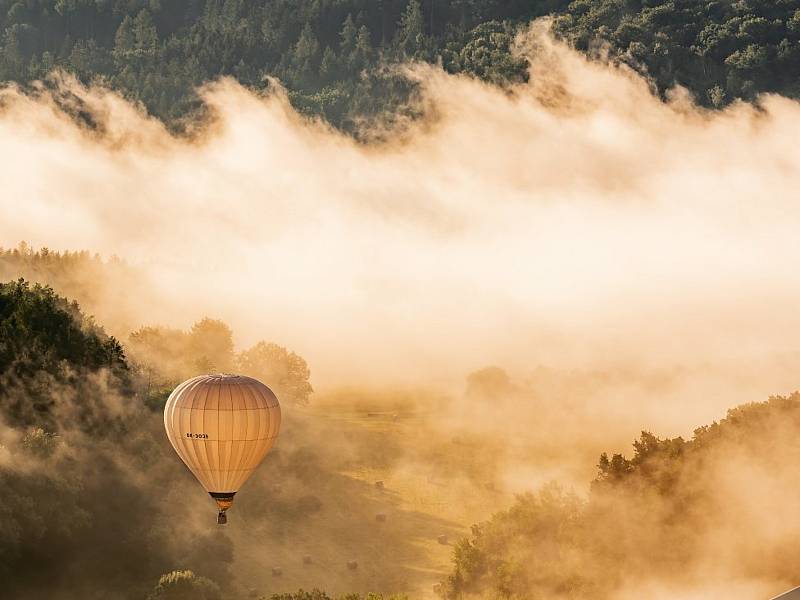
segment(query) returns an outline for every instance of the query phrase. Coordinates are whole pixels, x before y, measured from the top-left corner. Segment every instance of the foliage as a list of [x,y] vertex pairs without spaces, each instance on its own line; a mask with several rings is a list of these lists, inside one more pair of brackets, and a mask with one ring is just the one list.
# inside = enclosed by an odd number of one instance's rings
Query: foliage
[[133,360],[144,373],[147,381],[147,402],[154,408],[161,408],[169,393],[177,384],[184,380],[202,373],[224,371],[233,371],[252,376],[264,382],[276,393],[280,401],[306,405],[313,390],[310,381],[310,369],[302,357],[276,344],[262,341],[238,354],[234,352],[233,335],[229,326],[223,322],[205,317],[194,324],[188,332],[159,326],[145,326],[131,333],[128,345]]
[[526,60],[514,55],[512,51],[515,38],[518,32],[515,25],[507,21],[488,21],[453,39],[446,45],[442,52],[444,68],[453,73],[465,72],[500,86],[526,81],[528,77]]
[[83,311],[95,317],[108,329],[118,334],[130,330],[141,303],[152,302],[146,275],[115,256],[105,259],[96,254],[85,251],[54,251],[46,247],[35,250],[22,241],[16,248],[0,248],[0,282],[23,278],[30,282],[50,286],[60,295],[73,299],[79,303]]
[[[520,495],[511,509],[497,513],[487,522],[473,526],[471,535],[455,546],[452,572],[438,588],[444,599],[468,596],[507,598],[608,598],[622,581],[640,579],[650,581],[684,572],[704,558],[719,561],[720,555],[705,556],[709,546],[726,548],[738,574],[780,580],[794,568],[783,561],[764,561],[762,556],[751,555],[750,547],[766,548],[752,538],[760,534],[756,526],[746,542],[739,536],[743,522],[736,511],[741,507],[751,524],[771,516],[754,514],[749,490],[741,488],[742,472],[750,474],[743,479],[787,490],[794,489],[798,476],[790,466],[800,454],[800,393],[733,408],[722,421],[696,429],[692,440],[660,438],[646,431],[633,444],[633,457],[602,454],[588,499],[584,502],[552,485],[535,494]],[[788,556],[800,549],[795,533],[788,529],[781,537],[766,532],[771,547]]]
[[796,0],[745,0],[734,2],[679,0],[662,1],[646,0],[574,0],[555,21],[555,31],[570,40],[578,49],[589,52],[601,47],[609,49],[614,58],[651,77],[661,93],[677,84],[687,87],[703,105],[717,107],[736,99],[752,100],[759,92],[777,92],[796,98],[800,90],[797,83],[800,66],[800,3]]
[[227,372],[232,369],[234,361],[233,333],[229,326],[222,321],[208,318],[203,318],[192,326],[187,338],[188,345],[187,352],[195,358],[195,366],[199,371],[212,372]]
[[66,69],[85,82],[100,82],[145,105],[148,110],[180,130],[182,119],[200,107],[194,90],[204,82],[227,75],[256,90],[269,85],[267,76],[275,76],[290,90],[290,99],[299,110],[323,116],[334,125],[357,133],[361,123],[403,112],[415,89],[401,74],[380,67],[400,60],[440,61],[449,72],[468,73],[502,86],[527,78],[526,63],[510,53],[518,26],[542,15],[555,14],[554,31],[586,53],[608,48],[612,57],[649,76],[662,94],[676,83],[688,87],[701,103],[716,108],[738,98],[751,100],[760,92],[778,92],[797,98],[800,67],[800,0],[743,0],[735,3],[712,0],[540,0],[536,2],[487,0],[267,0],[206,0],[56,1],[0,0],[0,80],[27,83],[44,78],[54,68]]
[[[176,550],[170,544],[193,549],[198,533],[191,525],[176,531],[154,518],[174,483],[173,464],[153,460],[163,442],[162,424],[136,400],[138,380],[131,375],[120,344],[81,312],[79,305],[57,295],[51,288],[20,281],[0,285],[0,419],[4,446],[0,470],[0,483],[7,494],[0,508],[0,578],[9,597],[62,597],[45,591],[68,589],[75,596],[142,598],[147,591],[141,587],[177,559],[224,576],[227,562],[224,539],[217,539],[213,558]],[[130,477],[136,473],[147,473],[147,477]]]
[[38,457],[43,458],[51,456],[56,449],[59,441],[56,435],[48,432],[39,427],[32,429],[25,434],[21,443],[21,447],[26,451]]
[[177,382],[187,378],[188,373],[194,373],[193,363],[197,358],[188,354],[189,342],[187,333],[181,330],[157,326],[144,326],[134,331],[130,334],[126,345],[134,363],[143,365],[150,381],[156,375],[160,381]]
[[[301,589],[297,592],[289,593],[273,594],[269,600],[336,600],[323,591],[316,589],[309,591],[305,591]],[[369,593],[364,596],[357,594],[349,594],[337,597],[337,600],[367,600],[408,600],[407,596],[403,595],[395,595],[385,596],[381,594],[373,593]]]
[[81,313],[77,304],[56,295],[52,288],[29,284],[21,279],[15,282],[0,284],[0,410],[12,425],[41,425],[50,430],[58,428],[56,421],[74,419],[85,429],[97,427],[102,423],[107,425],[111,415],[107,412],[102,415],[74,392],[79,391],[89,393],[100,388],[111,394],[124,392],[128,388],[127,364],[122,347],[117,340]]
[[143,367],[155,384],[176,384],[183,380],[201,373],[231,371],[234,364],[233,334],[229,326],[221,321],[205,317],[194,324],[188,332],[177,329],[155,326],[146,326],[138,329],[130,334],[128,344],[132,357]]
[[192,570],[175,570],[161,576],[158,583],[152,593],[148,596],[148,600],[221,600],[222,594],[219,586],[211,580],[197,575]]
[[444,588],[448,597],[457,597],[462,594],[479,594],[487,590],[493,590],[501,597],[526,598],[554,598],[564,590],[585,585],[575,560],[573,548],[579,535],[581,503],[574,495],[566,493],[554,484],[534,495],[529,493],[518,496],[515,504],[509,510],[498,513],[489,522],[473,526],[471,537],[461,540],[454,549],[454,571],[446,580]]
[[333,600],[328,594],[320,590],[316,589],[309,591],[305,591],[301,589],[298,592],[292,593],[273,594],[270,598],[272,600]]
[[[559,0],[500,2],[496,0],[277,0],[184,0],[166,3],[157,0],[103,1],[34,1],[0,0],[0,80],[25,83],[44,78],[54,68],[66,69],[84,82],[101,82],[142,103],[153,113],[180,129],[181,118],[199,108],[195,89],[206,81],[229,75],[249,87],[262,88],[268,84],[265,76],[275,76],[289,88],[291,101],[302,110],[321,114],[335,125],[354,132],[361,122],[400,111],[415,87],[397,74],[381,70],[381,65],[405,59],[435,61],[445,54],[448,70],[469,72],[493,80],[519,76],[521,64],[506,53],[516,23],[549,13],[565,3]],[[490,21],[495,22],[472,33],[472,29]]]
[[0,375],[9,373],[19,376],[32,375],[42,370],[52,374],[61,374],[64,368],[96,370],[103,367],[119,370],[127,368],[122,348],[115,338],[105,335],[102,329],[81,314],[77,304],[56,295],[53,289],[36,284],[32,287],[24,279],[0,285]]
[[487,367],[471,373],[467,376],[467,384],[466,395],[471,398],[484,401],[493,401],[505,396],[512,394],[514,387],[507,372],[501,368],[492,366],[493,367]]
[[309,381],[310,370],[305,360],[295,353],[275,344],[261,341],[248,350],[242,352],[237,356],[238,371],[243,374],[248,375],[269,383],[279,398],[295,404],[308,404],[310,395],[314,391]]
[[[3,313],[0,347],[11,350],[11,366],[23,359],[38,368],[16,376],[14,388],[0,378],[0,483],[7,494],[0,508],[0,579],[9,598],[113,597],[128,600],[164,598],[240,598],[229,573],[234,546],[226,531],[213,525],[214,506],[171,450],[163,434],[163,417],[141,403],[146,379],[140,376],[138,359],[112,354],[114,367],[107,366],[107,356],[95,362],[88,346],[109,339],[76,305],[45,287],[16,282],[2,285]],[[358,524],[371,521],[379,504],[360,483],[341,475],[334,465],[345,459],[329,450],[340,430],[323,428],[311,419],[296,421],[292,414],[280,448],[248,484],[252,491],[237,501],[236,515],[254,531],[252,543],[271,552],[288,547],[286,538],[304,531],[320,540],[319,545],[339,551],[364,543]],[[153,329],[144,337],[154,344],[174,336],[180,347],[207,355],[209,346],[220,344],[231,358],[230,330],[220,322],[205,320],[187,331]],[[256,346],[299,369],[308,378],[308,367],[301,358],[278,346],[263,343]],[[38,398],[49,403],[33,424],[14,418],[15,406],[31,406]],[[52,322],[57,324],[51,337],[27,335]],[[405,536],[394,535],[391,547],[406,548]],[[385,597],[373,593],[363,598],[381,600]],[[386,440],[374,440],[375,446],[386,447]]]

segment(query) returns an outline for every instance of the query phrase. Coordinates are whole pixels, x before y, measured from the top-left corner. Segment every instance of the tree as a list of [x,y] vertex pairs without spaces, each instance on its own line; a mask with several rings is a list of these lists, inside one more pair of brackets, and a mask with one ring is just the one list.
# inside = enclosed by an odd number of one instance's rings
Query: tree
[[216,371],[225,372],[233,369],[234,357],[233,333],[229,326],[220,320],[211,319],[206,317],[193,325],[189,333],[187,350],[193,362],[200,371]]
[[196,575],[192,570],[175,570],[161,576],[152,593],[148,596],[148,600],[222,600],[222,594],[219,586],[210,579]]
[[504,23],[493,21],[479,25],[469,32],[466,40],[457,55],[448,54],[447,68],[452,71],[466,72],[498,85],[503,85],[524,81],[527,76],[527,60],[513,56],[511,49],[517,32],[514,28]]
[[755,44],[751,44],[744,48],[733,53],[725,59],[725,64],[739,70],[750,70],[762,68],[767,62],[769,57],[767,48]]
[[[72,425],[91,432],[103,427],[110,433],[117,418],[124,408],[104,403],[105,399],[113,400],[115,394],[126,395],[129,389],[128,367],[121,345],[81,312],[77,304],[59,296],[49,287],[33,286],[21,280],[0,285],[0,418],[13,426],[40,427],[50,432]],[[94,403],[88,399],[97,399],[101,389],[106,395]]]
[[[618,596],[619,588],[640,577],[649,582],[676,582],[676,575],[707,561],[709,543],[726,548],[721,561],[733,574],[752,567],[767,577],[794,569],[780,561],[763,561],[764,547],[782,553],[798,546],[795,523],[783,529],[793,512],[781,494],[770,500],[756,491],[759,500],[754,507],[753,490],[747,486],[752,479],[774,489],[787,489],[797,482],[796,460],[800,457],[800,392],[787,397],[773,397],[766,402],[743,405],[730,410],[723,420],[695,429],[693,439],[661,438],[645,430],[634,442],[632,459],[618,453],[600,455],[597,474],[584,501],[549,483],[538,492],[519,495],[511,507],[472,527],[471,535],[455,544],[451,571],[438,590],[446,600],[466,597],[517,598],[606,598]],[[769,511],[780,511],[783,516],[776,519]]]
[[310,371],[305,360],[294,352],[290,352],[285,348],[272,343],[261,342],[239,354],[237,358],[239,370],[244,374],[252,376],[262,381],[274,390],[280,401],[286,401],[296,404],[308,404],[310,395],[313,391],[310,381]]
[[408,58],[417,59],[424,59],[426,56],[427,42],[425,35],[425,26],[423,13],[421,4],[419,0],[410,0],[404,11],[398,24],[397,38],[396,43],[401,55]]
[[118,28],[115,35],[115,43],[113,53],[115,58],[119,60],[126,58],[135,49],[136,43],[136,38],[134,32],[134,20],[129,16],[125,16]]
[[510,395],[515,390],[506,371],[498,367],[486,367],[486,368],[476,371],[468,375],[467,380],[467,396],[482,400],[491,400],[500,398]]
[[30,430],[24,435],[21,445],[25,451],[35,456],[42,458],[46,458],[53,454],[57,447],[59,442],[58,437],[54,434],[48,432],[39,426]]
[[359,70],[367,68],[371,64],[372,56],[372,45],[370,31],[364,24],[359,29],[356,41],[356,45],[353,54],[353,61],[352,68]]
[[320,53],[319,43],[313,29],[309,23],[306,23],[296,43],[292,57],[292,64],[294,68],[293,78],[301,85],[307,86],[311,84],[319,69]]
[[[162,524],[172,522],[163,499],[173,493],[178,464],[157,460],[164,439],[159,416],[145,409],[140,401],[138,376],[129,374],[121,346],[75,304],[47,287],[20,281],[0,284],[0,419],[3,429],[3,444],[0,448],[0,485],[5,492],[0,525],[0,578],[5,596],[16,598],[45,598],[59,595],[60,582],[42,574],[66,571],[82,574],[69,580],[71,597],[113,597],[123,589],[130,598],[144,598],[150,577],[175,564],[191,564],[219,581],[227,581],[227,568],[232,556],[226,538],[215,535],[212,545],[190,522],[176,528]],[[21,245],[14,260],[64,266],[64,254],[42,250],[35,253]],[[196,581],[191,598],[220,600],[215,588]],[[157,592],[173,598],[168,580]],[[81,253],[70,253],[70,258],[81,264]]]
[[146,326],[138,329],[130,334],[127,344],[132,360],[137,364],[144,368],[148,380],[148,384],[157,387],[166,387],[179,382],[185,379],[193,374],[194,363],[198,358],[190,354],[189,345],[189,335],[181,330],[155,326]]
[[766,1],[546,0],[416,0],[365,2],[361,0],[274,0],[265,5],[241,0],[190,0],[184,3],[143,0],[120,1],[66,0],[47,2],[8,0],[0,12],[0,78],[26,86],[56,66],[72,72],[87,83],[100,74],[109,86],[143,105],[177,132],[186,127],[185,117],[198,109],[196,89],[208,79],[230,75],[249,87],[262,88],[267,75],[281,78],[296,109],[325,117],[334,125],[358,136],[372,117],[391,119],[398,110],[410,115],[421,113],[408,105],[418,86],[396,71],[370,68],[387,59],[439,61],[452,73],[468,73],[502,86],[526,80],[525,62],[512,54],[512,43],[519,27],[542,15],[554,15],[553,33],[593,57],[601,44],[611,60],[626,64],[653,82],[661,96],[676,83],[689,88],[704,105],[717,109],[736,99],[753,100],[759,93],[774,92],[800,98],[800,5],[796,0]]
[[158,35],[156,29],[149,11],[143,8],[137,15],[133,23],[132,29],[135,42],[135,47],[137,51],[143,55],[151,56],[155,55],[158,45]]
[[508,510],[496,513],[488,522],[472,526],[471,536],[456,543],[453,555],[453,569],[451,575],[441,584],[440,593],[444,598],[453,599],[474,595],[482,597],[517,598],[596,597],[591,594],[577,596],[573,593],[588,587],[585,567],[566,551],[580,534],[582,524],[580,520],[583,504],[575,495],[565,492],[556,484],[546,486],[537,494],[527,493],[517,496],[515,504]]
[[37,371],[44,371],[56,375],[62,374],[65,368],[94,370],[106,367],[119,371],[128,370],[124,354],[120,343],[82,314],[78,305],[56,295],[52,288],[39,285],[30,286],[23,278],[15,282],[0,284],[0,375],[8,373],[20,376],[34,375]]
[[330,83],[335,79],[338,71],[338,59],[335,52],[328,45],[325,49],[320,65],[320,79],[325,83]]
[[357,33],[357,29],[353,20],[352,14],[348,14],[343,24],[340,34],[340,52],[342,56],[349,57],[353,52],[355,48]]

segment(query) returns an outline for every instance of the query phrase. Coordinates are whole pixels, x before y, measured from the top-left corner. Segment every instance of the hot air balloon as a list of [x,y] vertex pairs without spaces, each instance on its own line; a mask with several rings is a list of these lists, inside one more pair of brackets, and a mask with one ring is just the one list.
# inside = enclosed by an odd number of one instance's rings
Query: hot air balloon
[[176,387],[167,400],[164,413],[164,421],[167,437],[178,455],[218,505],[218,524],[227,523],[226,511],[231,507],[234,496],[270,450],[279,432],[281,413],[277,398],[267,386],[255,379],[245,376],[226,374],[210,374],[189,379]]

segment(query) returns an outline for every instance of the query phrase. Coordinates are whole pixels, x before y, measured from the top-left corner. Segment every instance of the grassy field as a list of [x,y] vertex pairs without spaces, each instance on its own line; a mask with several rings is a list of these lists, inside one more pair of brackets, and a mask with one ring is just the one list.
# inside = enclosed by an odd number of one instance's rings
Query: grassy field
[[[227,531],[234,543],[234,570],[240,585],[258,595],[316,587],[335,593],[372,591],[406,593],[419,598],[434,597],[433,587],[448,571],[454,542],[468,533],[470,525],[492,513],[512,498],[496,490],[493,481],[483,479],[484,467],[473,459],[481,453],[460,440],[432,433],[428,416],[414,411],[413,407],[353,406],[335,402],[322,402],[309,409],[286,410],[285,438],[276,456],[267,457],[267,462],[288,461],[287,455],[308,452],[307,461],[320,471],[311,480],[287,471],[277,474],[268,465],[242,493],[231,516]],[[280,524],[262,516],[269,503],[310,503],[310,496],[319,499],[318,509]]]

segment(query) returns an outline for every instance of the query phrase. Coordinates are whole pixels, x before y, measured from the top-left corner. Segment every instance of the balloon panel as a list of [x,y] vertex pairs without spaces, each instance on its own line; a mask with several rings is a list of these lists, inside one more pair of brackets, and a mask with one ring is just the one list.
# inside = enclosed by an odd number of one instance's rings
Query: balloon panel
[[256,380],[248,377],[227,375],[208,375],[188,380],[174,390],[165,407],[165,426],[169,440],[180,457],[208,492],[237,492],[271,448],[278,434],[280,423],[280,410],[278,402],[271,390]]

